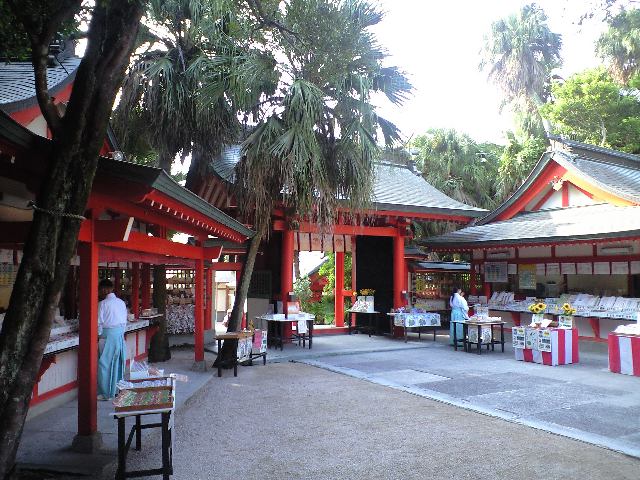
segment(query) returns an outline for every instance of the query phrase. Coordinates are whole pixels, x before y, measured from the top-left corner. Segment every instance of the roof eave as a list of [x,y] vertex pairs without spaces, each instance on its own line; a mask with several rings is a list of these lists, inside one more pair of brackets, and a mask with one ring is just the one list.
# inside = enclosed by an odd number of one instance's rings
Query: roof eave
[[482,209],[473,210],[459,209],[453,209],[437,207],[426,207],[410,205],[382,203],[373,201],[371,205],[374,210],[383,211],[395,211],[406,212],[408,217],[412,213],[442,215],[447,215],[457,217],[465,217],[470,220],[474,218],[479,218],[486,214],[489,211]]

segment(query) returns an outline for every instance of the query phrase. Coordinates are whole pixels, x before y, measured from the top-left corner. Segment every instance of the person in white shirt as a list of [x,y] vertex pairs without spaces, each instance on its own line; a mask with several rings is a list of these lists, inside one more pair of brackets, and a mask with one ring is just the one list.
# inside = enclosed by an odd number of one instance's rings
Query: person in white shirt
[[98,306],[98,331],[100,338],[105,341],[100,343],[98,366],[98,399],[105,400],[115,397],[117,382],[124,377],[126,358],[126,351],[124,336],[128,313],[125,302],[118,298],[113,292],[113,284],[108,278],[99,282],[99,292],[102,299]]
[[469,308],[466,300],[464,297],[464,293],[461,289],[455,288],[454,289],[450,298],[451,315],[450,330],[450,337],[449,344],[454,345],[454,324],[456,329],[456,337],[459,342],[463,341],[463,325],[459,323],[454,323],[454,321],[460,321],[468,319],[468,314]]

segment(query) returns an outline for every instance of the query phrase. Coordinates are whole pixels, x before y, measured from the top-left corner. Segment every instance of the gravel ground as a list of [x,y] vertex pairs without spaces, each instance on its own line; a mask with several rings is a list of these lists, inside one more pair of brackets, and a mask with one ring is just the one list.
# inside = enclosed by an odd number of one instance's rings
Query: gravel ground
[[[506,479],[634,479],[640,478],[640,461],[605,449],[454,407],[364,381],[301,364],[281,363],[240,369],[237,379],[228,370],[222,379],[214,378],[179,411],[176,418],[176,444],[174,448],[174,479],[315,479],[460,479],[484,477]],[[158,435],[145,433],[142,452],[130,452],[128,469],[155,467],[160,460]],[[106,471],[103,479],[112,479],[114,471]]]

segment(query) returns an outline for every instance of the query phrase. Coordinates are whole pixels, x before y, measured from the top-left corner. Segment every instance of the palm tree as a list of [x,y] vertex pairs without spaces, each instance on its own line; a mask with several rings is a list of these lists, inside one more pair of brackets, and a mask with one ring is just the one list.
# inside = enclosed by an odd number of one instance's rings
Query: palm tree
[[[504,101],[503,106],[509,104],[517,111],[532,113],[540,120],[537,110],[545,100],[545,86],[549,81],[552,70],[561,65],[560,51],[562,44],[561,35],[552,32],[547,25],[547,16],[541,8],[533,3],[524,7],[516,13],[492,23],[491,32],[485,36],[481,57],[480,69],[487,71],[488,79],[500,89]],[[545,123],[545,129],[549,128]]]
[[[251,241],[228,328],[233,331],[239,327],[255,260],[261,240],[267,235],[274,206],[280,205],[297,216],[307,216],[324,225],[331,225],[340,206],[354,211],[368,204],[371,196],[374,162],[380,151],[379,142],[394,143],[399,139],[399,132],[392,123],[378,116],[371,100],[372,94],[377,91],[395,104],[402,104],[411,89],[408,79],[395,67],[382,67],[386,55],[369,29],[382,20],[383,15],[365,0],[290,0],[274,20],[281,27],[273,29],[269,47],[280,61],[276,68],[280,74],[278,93],[256,113],[257,123],[243,143],[243,158],[237,169],[235,190],[242,213],[251,220],[257,233]],[[231,352],[223,350],[217,361],[224,361]]]
[[609,65],[609,69],[614,78],[622,84],[627,84],[630,78],[640,70],[640,10],[634,9],[632,10],[624,10],[610,20],[608,30],[601,35],[596,44],[597,54]]
[[[157,158],[157,166],[170,173],[174,158],[192,156],[190,172],[196,171],[206,166],[206,159],[217,154],[223,144],[236,141],[241,128],[237,112],[275,88],[272,63],[269,58],[244,46],[250,40],[230,32],[231,24],[238,24],[235,14],[238,10],[232,1],[220,0],[155,0],[150,2],[146,17],[146,28],[141,37],[141,53],[134,60],[123,85],[121,100],[114,115],[116,129],[127,152],[131,152],[134,160],[145,162],[151,157]],[[151,361],[165,361],[171,357],[166,332],[166,317],[162,317],[159,330],[151,342],[149,357]],[[156,265],[154,269],[154,292],[166,292],[165,265]],[[246,68],[252,62],[253,76],[232,74]],[[166,299],[160,298],[160,294],[154,296],[154,304],[163,311]],[[259,68],[266,65],[268,71]]]

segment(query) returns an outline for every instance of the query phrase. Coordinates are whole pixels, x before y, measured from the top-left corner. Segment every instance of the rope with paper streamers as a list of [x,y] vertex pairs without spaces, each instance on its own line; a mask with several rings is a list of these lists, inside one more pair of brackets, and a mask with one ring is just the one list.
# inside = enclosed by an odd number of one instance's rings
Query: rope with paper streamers
[[33,209],[33,210],[38,212],[47,214],[56,217],[75,219],[82,221],[87,219],[85,216],[63,212],[59,212],[38,207],[33,201],[29,201],[27,206]]

